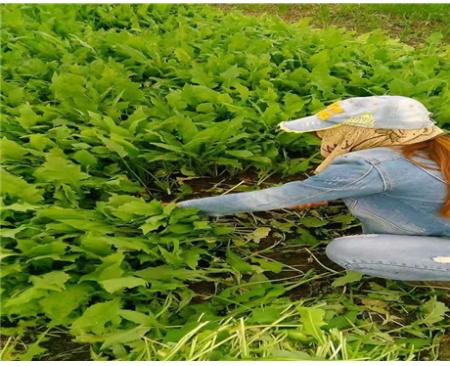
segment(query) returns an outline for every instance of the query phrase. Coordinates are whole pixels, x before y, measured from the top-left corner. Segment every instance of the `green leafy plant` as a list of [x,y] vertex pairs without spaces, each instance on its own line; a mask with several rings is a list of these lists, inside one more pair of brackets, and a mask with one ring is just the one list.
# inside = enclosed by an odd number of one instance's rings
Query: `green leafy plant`
[[359,36],[334,28],[316,30],[303,23],[289,25],[275,18],[259,20],[232,13],[226,15],[207,6],[146,4],[138,5],[104,5],[2,5],[1,154],[2,344],[1,358],[10,360],[55,359],[50,342],[56,334],[68,334],[73,341],[88,346],[91,359],[145,360],[300,359],[436,359],[447,319],[446,292],[438,289],[411,289],[399,283],[369,279],[348,272],[344,277],[319,261],[324,241],[359,225],[337,205],[301,213],[271,213],[269,217],[246,214],[212,220],[191,209],[161,204],[196,192],[179,178],[235,176],[254,171],[263,178],[275,174],[284,179],[309,172],[317,161],[318,138],[309,135],[293,136],[275,131],[278,121],[309,115],[338,98],[392,93],[413,96],[426,104],[442,128],[449,128],[449,50],[434,38],[416,50],[376,32]]

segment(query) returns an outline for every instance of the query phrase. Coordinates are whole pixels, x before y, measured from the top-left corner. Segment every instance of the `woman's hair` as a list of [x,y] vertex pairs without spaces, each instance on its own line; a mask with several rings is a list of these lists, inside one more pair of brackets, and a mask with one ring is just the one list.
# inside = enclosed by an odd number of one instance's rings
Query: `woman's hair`
[[401,146],[401,151],[406,158],[419,165],[424,166],[424,165],[411,159],[418,151],[425,152],[428,156],[430,158],[436,162],[441,172],[444,179],[447,183],[447,195],[443,205],[439,211],[439,215],[443,217],[450,218],[450,134],[441,134],[429,140],[408,145]]

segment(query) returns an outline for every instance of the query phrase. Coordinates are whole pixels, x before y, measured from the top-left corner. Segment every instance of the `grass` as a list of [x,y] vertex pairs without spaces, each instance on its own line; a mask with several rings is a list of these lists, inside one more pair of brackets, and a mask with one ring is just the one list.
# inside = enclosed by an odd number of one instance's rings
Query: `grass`
[[226,10],[237,10],[249,15],[257,16],[268,15],[276,15],[289,22],[295,22],[308,17],[311,25],[318,27],[327,27],[331,25],[362,33],[378,29],[382,29],[393,38],[397,38],[410,45],[417,45],[424,42],[434,33],[441,33],[445,42],[450,42],[450,4],[231,4],[214,5]]

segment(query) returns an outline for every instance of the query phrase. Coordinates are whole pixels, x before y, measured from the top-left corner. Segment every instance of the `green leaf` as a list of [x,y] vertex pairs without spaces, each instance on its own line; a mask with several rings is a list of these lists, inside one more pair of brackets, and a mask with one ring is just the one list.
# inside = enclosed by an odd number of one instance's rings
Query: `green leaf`
[[318,308],[299,306],[297,306],[297,310],[301,317],[301,322],[303,325],[303,331],[305,334],[313,336],[315,339],[321,343],[325,340],[324,335],[321,327],[327,323],[324,320],[325,310]]
[[246,159],[244,158],[248,158],[254,155],[251,151],[245,150],[227,150],[226,153],[235,157]]
[[28,153],[27,149],[23,148],[22,146],[18,144],[14,141],[9,140],[5,137],[3,137],[3,138],[0,142],[0,156],[4,159],[6,159],[21,160],[23,156],[24,156]]
[[186,234],[192,232],[193,228],[191,224],[173,224],[168,226],[168,231],[178,234]]
[[[93,291],[92,287],[86,284],[82,284],[80,285],[75,285],[69,286],[64,290],[60,292],[52,292],[42,299],[39,302],[45,314],[51,318],[53,326],[65,323],[69,321],[69,315],[87,301]],[[64,304],[64,306],[60,305]]]
[[70,276],[64,272],[60,271],[53,271],[40,276],[30,276],[30,280],[33,284],[36,289],[42,289],[56,291],[61,291],[65,289],[65,284],[70,278]]
[[135,323],[144,326],[148,326],[159,327],[162,325],[156,320],[155,316],[151,315],[141,312],[125,309],[121,309],[123,310],[120,310],[120,315],[122,318]]
[[29,135],[29,145],[34,148],[40,151],[44,151],[48,146],[52,146],[54,144],[53,143],[49,138],[42,134],[31,134],[33,135]]
[[143,337],[151,328],[140,325],[130,329],[119,331],[115,331],[109,335],[105,337],[102,344],[100,349],[107,349],[112,346],[118,344],[122,345],[123,344],[132,344],[142,339]]
[[66,159],[64,155],[56,149],[52,149],[46,156],[46,162],[40,167],[35,170],[34,175],[37,179],[44,182],[65,183],[69,184],[75,187],[80,185],[80,181],[90,178],[88,174],[81,172],[80,166],[77,165]]
[[121,266],[124,259],[124,254],[121,252],[114,252],[106,257],[102,258],[102,264],[96,266],[94,271],[86,274],[80,277],[79,282],[88,281],[104,281],[104,280],[120,278],[124,272]]
[[163,208],[161,202],[155,200],[150,202],[147,202],[140,198],[135,197],[127,195],[113,195],[109,200],[105,208],[110,211],[112,215],[124,221],[129,221],[137,217],[142,216],[146,217],[154,215],[162,214]]
[[28,183],[22,178],[14,175],[1,168],[0,173],[1,190],[2,194],[6,194],[23,202],[32,203],[38,203],[43,199],[42,195],[41,190],[38,189],[36,185]]
[[84,167],[93,166],[97,165],[97,158],[86,150],[78,150],[73,156],[74,159]]
[[291,115],[298,114],[303,108],[305,104],[305,101],[300,96],[290,93],[286,93],[283,99],[284,101],[284,107],[287,112]]
[[150,232],[155,230],[164,225],[165,225],[166,217],[167,219],[166,215],[156,215],[158,216],[153,216],[147,219],[144,224],[139,227],[142,231],[144,235]]
[[271,260],[267,260],[262,258],[251,258],[251,261],[259,264],[262,269],[276,273],[280,273],[281,272],[283,268],[283,264],[279,262]]
[[271,228],[267,227],[261,227],[256,229],[253,232],[247,236],[249,240],[259,243],[262,240],[260,239],[266,238],[269,234],[271,230]]
[[190,248],[183,253],[183,257],[184,261],[190,268],[194,269],[196,268],[201,255],[206,253],[208,252],[200,248]]
[[315,228],[316,227],[320,227],[326,225],[327,223],[326,221],[312,216],[307,216],[300,219],[299,222],[308,228],[311,227]]
[[17,247],[21,250],[23,254],[31,258],[36,257],[42,258],[43,257],[48,256],[55,259],[61,259],[69,245],[60,240],[54,240],[49,242],[43,243],[36,242],[35,240],[20,239],[16,241],[18,243]]
[[140,278],[131,276],[117,278],[113,278],[105,280],[99,282],[109,293],[113,293],[126,288],[132,288],[140,286],[146,286],[146,281]]
[[120,322],[120,316],[119,312],[121,307],[119,298],[112,299],[114,300],[94,304],[87,308],[82,315],[73,322],[71,328],[71,332],[76,336],[82,336],[89,333],[92,333],[97,335],[104,334],[107,328],[112,327],[117,327]]
[[343,286],[347,284],[360,281],[363,276],[363,274],[359,272],[350,271],[346,271],[345,275],[339,278],[338,278],[332,282],[332,287],[336,287]]
[[280,308],[276,307],[268,307],[264,308],[257,308],[252,310],[252,313],[250,318],[248,321],[249,324],[270,324],[276,321],[280,318]]
[[430,326],[434,324],[443,320],[447,312],[449,312],[450,310],[445,304],[433,298],[429,300],[420,307],[423,313],[423,317],[419,322]]
[[314,357],[303,351],[295,350],[275,350],[270,353],[270,355],[267,360],[288,361],[321,361],[319,360],[325,361],[323,358],[319,357]]
[[241,259],[237,254],[229,250],[227,253],[227,261],[236,271],[245,273],[247,272],[251,272],[253,271],[253,267],[249,264]]
[[153,285],[153,281],[157,280],[164,281],[172,281],[176,279],[181,280],[186,280],[205,279],[204,271],[198,270],[191,270],[183,268],[176,268],[172,266],[164,265],[160,265],[162,266],[151,267],[141,270],[135,272],[134,274],[144,279]]
[[20,124],[23,128],[27,130],[35,125],[40,121],[40,117],[33,111],[33,109],[29,103],[28,102],[18,107],[18,111],[20,115],[17,119]]

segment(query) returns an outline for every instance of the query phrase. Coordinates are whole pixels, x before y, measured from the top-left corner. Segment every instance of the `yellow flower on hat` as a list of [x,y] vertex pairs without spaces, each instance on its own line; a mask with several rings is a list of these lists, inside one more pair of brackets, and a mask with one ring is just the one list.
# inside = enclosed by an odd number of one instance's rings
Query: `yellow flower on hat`
[[344,112],[343,108],[340,106],[339,102],[335,102],[333,103],[317,113],[316,115],[319,119],[324,120],[326,120],[333,116],[333,115]]
[[323,110],[319,112],[315,115],[320,119],[323,120],[326,120],[330,118],[331,116],[331,112],[330,114],[327,110]]
[[336,113],[340,113],[344,112],[343,108],[340,106],[339,102],[335,102],[333,103],[326,108]]

